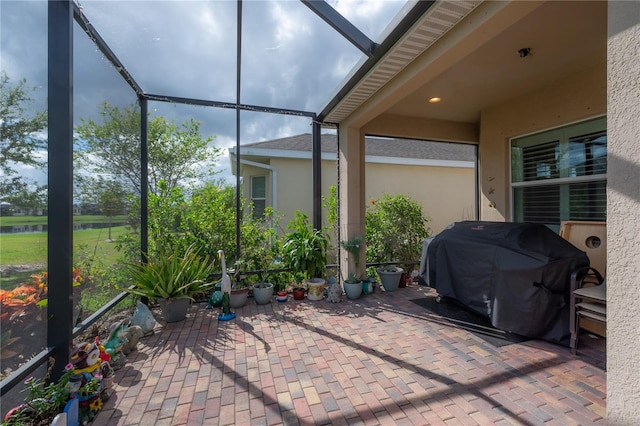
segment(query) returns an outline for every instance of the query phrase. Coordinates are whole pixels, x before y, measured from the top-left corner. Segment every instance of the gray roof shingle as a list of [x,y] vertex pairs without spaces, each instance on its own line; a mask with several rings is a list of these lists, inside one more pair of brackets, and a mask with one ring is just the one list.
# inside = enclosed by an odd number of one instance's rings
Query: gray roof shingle
[[[470,144],[414,140],[412,139],[386,138],[367,136],[365,140],[365,155],[373,156],[443,160],[468,161],[475,161],[475,146]],[[276,150],[305,151],[311,151],[312,141],[312,134],[306,133],[298,135],[266,141],[247,144],[243,144],[242,148],[254,148]],[[337,153],[337,136],[333,134],[321,134],[322,153]]]

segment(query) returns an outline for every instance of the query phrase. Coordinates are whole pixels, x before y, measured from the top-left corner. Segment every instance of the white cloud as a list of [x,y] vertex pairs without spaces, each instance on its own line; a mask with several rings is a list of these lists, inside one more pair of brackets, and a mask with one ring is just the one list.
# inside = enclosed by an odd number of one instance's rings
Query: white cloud
[[[137,82],[148,93],[236,103],[236,1],[97,1],[83,0],[82,6],[89,19]],[[318,112],[363,54],[299,1],[244,1],[243,6],[242,71],[241,103]],[[37,98],[39,107],[46,108],[47,66],[46,14],[47,2],[3,1],[0,19],[2,68],[7,70],[14,81],[25,77],[29,86],[43,86]],[[123,107],[136,103],[136,96],[79,28],[74,24],[74,87],[75,117],[99,119],[100,103],[104,101]],[[226,109],[198,107],[151,102],[148,109],[180,123],[191,116],[202,123],[201,131],[204,136],[216,136],[215,145],[225,147],[235,144],[235,111]],[[241,142],[247,143],[311,132],[310,120],[306,118],[242,111],[241,116]],[[330,4],[374,40],[405,2],[393,0],[339,0]],[[228,159],[220,158],[220,165],[228,167]]]

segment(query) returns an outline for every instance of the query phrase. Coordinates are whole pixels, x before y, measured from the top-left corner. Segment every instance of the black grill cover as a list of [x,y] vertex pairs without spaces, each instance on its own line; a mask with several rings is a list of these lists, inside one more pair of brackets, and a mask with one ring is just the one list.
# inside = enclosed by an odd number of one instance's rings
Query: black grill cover
[[489,318],[494,327],[512,333],[568,345],[569,333],[569,298],[571,273],[577,268],[590,265],[586,254],[542,224],[491,222],[458,222],[425,243],[422,262],[428,267],[421,266],[421,271],[426,282],[442,296],[455,299],[472,310]]

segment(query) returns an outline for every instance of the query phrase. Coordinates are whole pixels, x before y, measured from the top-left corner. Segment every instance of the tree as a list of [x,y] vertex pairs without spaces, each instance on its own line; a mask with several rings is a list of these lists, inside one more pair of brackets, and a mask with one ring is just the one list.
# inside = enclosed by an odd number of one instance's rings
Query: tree
[[99,179],[99,185],[95,188],[98,198],[98,205],[102,214],[108,218],[108,240],[112,241],[111,235],[112,221],[113,217],[124,212],[126,206],[125,201],[127,196],[126,191],[120,182],[113,180],[109,180]]
[[[103,102],[101,111],[102,123],[83,119],[77,127],[76,153],[83,170],[90,174],[109,174],[128,186],[131,194],[140,194],[142,186],[140,171],[140,112],[136,104],[122,109]],[[152,194],[159,195],[159,182],[164,181],[170,191],[182,183],[207,180],[213,175],[212,166],[222,151],[217,147],[210,147],[213,137],[203,138],[200,133],[200,123],[192,119],[186,120],[179,126],[163,117],[155,117],[149,120],[148,129],[149,181],[148,191]]]
[[46,150],[46,140],[37,134],[47,127],[47,112],[37,112],[31,116],[26,113],[33,100],[27,92],[36,88],[29,89],[26,85],[26,80],[22,79],[17,85],[12,86],[6,72],[1,72],[0,77],[0,177],[0,192],[4,200],[28,208],[42,207],[46,200],[46,186],[39,185],[34,181],[19,175],[15,165],[23,165],[38,168],[44,168],[46,164],[39,154]]

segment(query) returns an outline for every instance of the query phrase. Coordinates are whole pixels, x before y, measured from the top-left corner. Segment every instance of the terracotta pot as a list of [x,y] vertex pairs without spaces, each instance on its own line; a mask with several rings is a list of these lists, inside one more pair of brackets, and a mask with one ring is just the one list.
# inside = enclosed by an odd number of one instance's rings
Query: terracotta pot
[[295,288],[293,291],[294,300],[303,300],[305,295],[305,289],[301,288]]
[[407,273],[402,273],[401,278],[399,283],[399,287],[403,288],[409,286],[413,281],[411,275]]

